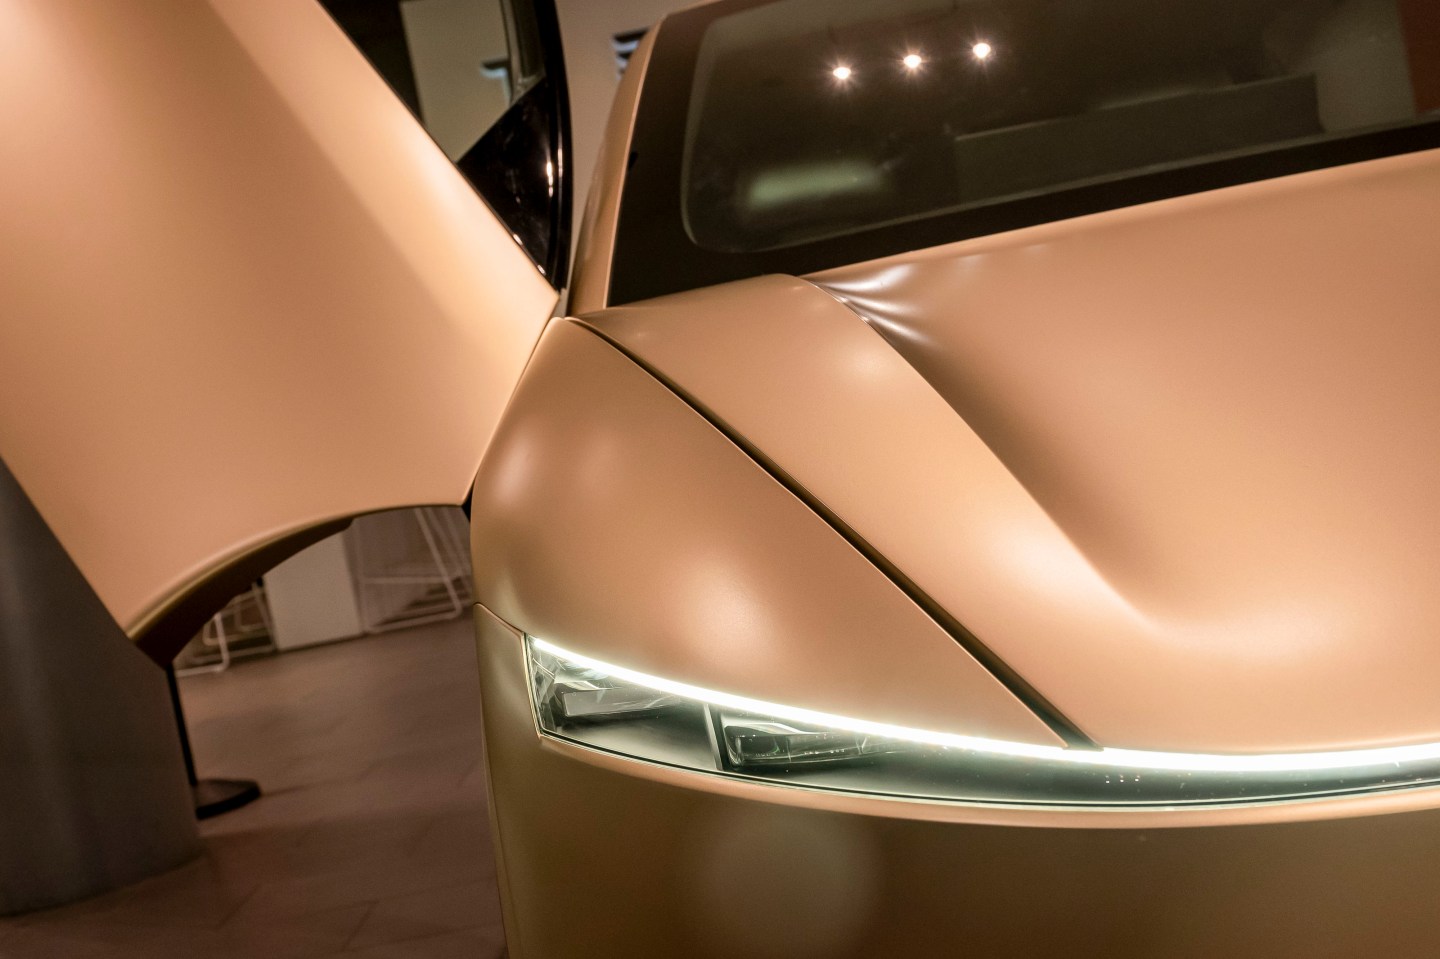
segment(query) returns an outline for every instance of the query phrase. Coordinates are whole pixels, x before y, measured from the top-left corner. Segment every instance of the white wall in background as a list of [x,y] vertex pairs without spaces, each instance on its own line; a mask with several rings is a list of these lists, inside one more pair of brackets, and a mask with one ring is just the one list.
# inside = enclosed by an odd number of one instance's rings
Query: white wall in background
[[309,547],[279,565],[264,577],[265,589],[274,627],[273,639],[278,649],[286,650],[360,635],[363,630],[352,582],[352,574],[344,542],[345,532],[341,532]]

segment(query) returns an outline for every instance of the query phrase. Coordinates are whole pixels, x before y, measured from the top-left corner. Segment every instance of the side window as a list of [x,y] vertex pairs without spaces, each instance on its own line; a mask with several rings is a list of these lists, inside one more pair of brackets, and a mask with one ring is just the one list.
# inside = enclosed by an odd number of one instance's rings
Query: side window
[[376,69],[501,220],[544,275],[557,289],[564,285],[568,263],[571,207],[568,168],[568,98],[554,0],[320,0],[325,9]]

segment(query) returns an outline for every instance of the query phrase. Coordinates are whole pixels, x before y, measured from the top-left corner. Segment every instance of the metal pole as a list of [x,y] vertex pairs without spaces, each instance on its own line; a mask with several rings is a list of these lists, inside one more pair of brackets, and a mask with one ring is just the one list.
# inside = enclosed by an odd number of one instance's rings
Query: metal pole
[[196,818],[202,820],[239,808],[261,797],[260,785],[254,780],[198,779],[177,680],[173,665],[167,665],[166,670],[173,709],[185,767],[193,798]]

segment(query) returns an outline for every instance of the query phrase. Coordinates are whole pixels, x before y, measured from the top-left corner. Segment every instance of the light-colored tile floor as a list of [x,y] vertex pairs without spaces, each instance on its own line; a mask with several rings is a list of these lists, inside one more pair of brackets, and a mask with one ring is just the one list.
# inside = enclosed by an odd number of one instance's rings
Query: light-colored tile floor
[[467,619],[240,663],[224,673],[184,679],[181,689],[200,776],[258,779],[265,794],[257,803],[202,823],[203,857],[168,874],[85,902],[0,922],[0,959],[367,959],[494,959],[504,951],[481,765],[479,693],[471,623]]

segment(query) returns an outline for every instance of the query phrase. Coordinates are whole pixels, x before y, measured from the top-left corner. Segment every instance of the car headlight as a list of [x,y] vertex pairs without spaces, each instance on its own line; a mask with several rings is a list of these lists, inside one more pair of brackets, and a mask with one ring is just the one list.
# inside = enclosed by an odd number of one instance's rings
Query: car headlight
[[1178,805],[1283,800],[1440,783],[1440,744],[1326,752],[1250,755],[1172,753],[1104,748],[1086,749],[1030,744],[904,727],[760,701],[653,676],[570,651],[532,636],[526,642],[534,710],[541,734],[645,761],[780,784],[942,800],[1053,805]]

